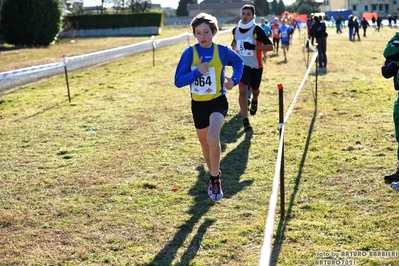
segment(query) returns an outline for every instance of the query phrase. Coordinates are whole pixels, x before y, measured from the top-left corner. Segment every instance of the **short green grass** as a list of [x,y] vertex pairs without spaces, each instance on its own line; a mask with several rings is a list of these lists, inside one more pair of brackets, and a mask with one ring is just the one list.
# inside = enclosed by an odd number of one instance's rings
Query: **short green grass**
[[[206,192],[208,175],[192,122],[188,88],[178,89],[173,86],[175,67],[186,43],[156,50],[154,68],[150,52],[123,58],[105,65],[69,73],[72,102],[68,102],[64,75],[29,85],[0,96],[0,229],[1,265],[258,265],[261,250],[278,147],[278,99],[277,82],[284,85],[284,110],[288,109],[306,71],[307,54],[302,47],[302,38],[296,33],[285,64],[282,55],[269,57],[264,72],[258,114],[250,119],[255,133],[244,134],[239,113],[237,87],[228,92],[230,107],[221,135],[224,200],[218,203],[209,202]],[[285,217],[280,221],[279,206],[274,231],[272,262],[278,265],[314,265],[317,259],[330,259],[333,252],[382,250],[397,251],[397,229],[399,225],[398,193],[383,183],[382,177],[395,169],[397,145],[393,135],[392,108],[396,96],[392,82],[381,77],[380,68],[384,61],[382,51],[396,30],[383,28],[379,34],[369,28],[368,37],[359,42],[349,42],[346,28],[343,35],[336,35],[333,29],[329,29],[328,46],[328,69],[316,78],[313,68],[285,128]],[[398,257],[351,256],[357,265],[399,265]],[[218,36],[217,42],[230,44],[231,35]]]

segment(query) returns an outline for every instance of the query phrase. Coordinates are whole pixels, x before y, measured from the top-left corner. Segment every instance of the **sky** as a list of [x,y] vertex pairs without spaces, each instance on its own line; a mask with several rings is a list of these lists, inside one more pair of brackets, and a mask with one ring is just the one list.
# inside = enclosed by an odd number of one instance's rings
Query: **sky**
[[[180,0],[152,0],[150,1],[154,4],[161,4],[161,7],[165,8],[166,7],[171,7],[177,9],[178,5],[178,4]],[[94,6],[101,5],[101,0],[84,0],[84,6]],[[290,5],[296,1],[294,0],[283,0],[284,4],[286,5]],[[201,1],[203,0],[199,0]]]
[[[179,0],[152,0],[150,1],[154,4],[161,4],[161,7],[168,7],[177,8],[178,6]],[[284,4],[287,5],[291,5],[296,0],[283,0]],[[201,1],[203,0],[199,0]]]

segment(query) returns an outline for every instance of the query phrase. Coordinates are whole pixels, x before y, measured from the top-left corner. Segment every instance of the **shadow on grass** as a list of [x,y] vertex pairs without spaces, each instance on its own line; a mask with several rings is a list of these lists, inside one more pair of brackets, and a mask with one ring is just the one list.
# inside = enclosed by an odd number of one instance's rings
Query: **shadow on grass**
[[16,122],[17,122],[21,120],[26,120],[37,116],[43,114],[48,111],[53,109],[59,106],[58,102],[57,104],[47,107],[42,110],[35,113],[26,117],[20,118],[13,121]]
[[31,45],[18,45],[8,44],[0,37],[0,52],[5,52],[10,51],[23,49],[38,48],[46,48],[50,46],[51,45],[46,46],[38,45],[39,46]]
[[22,49],[20,47],[10,46],[4,46],[4,45],[0,43],[0,52],[4,52],[16,50]]
[[285,213],[285,217],[279,221],[275,239],[271,255],[270,265],[277,265],[277,261],[285,237],[285,233],[287,224],[290,219],[292,210],[298,190],[300,183],[302,175],[302,171],[305,164],[307,154],[309,147],[312,134],[317,115],[317,89],[314,95],[314,103],[315,105],[312,119],[309,128],[305,146],[303,154],[301,160],[297,176],[295,180],[295,184],[290,200],[288,207]]
[[[161,266],[171,265],[177,254],[178,250],[182,247],[186,239],[193,230],[196,224],[200,222],[201,218],[213,207],[218,208],[217,203],[213,203],[209,198],[207,194],[208,182],[209,184],[208,174],[203,165],[197,166],[198,176],[197,181],[188,193],[195,198],[195,202],[188,212],[192,217],[181,225],[178,231],[174,236],[153,259],[148,265],[163,265]],[[222,159],[221,164],[223,185],[224,199],[232,197],[246,187],[251,185],[254,181],[250,180],[240,182],[240,178],[245,171],[248,160],[248,153],[250,146],[250,141],[253,135],[247,133],[244,140],[233,150],[232,150]],[[185,251],[181,258],[180,263],[175,265],[189,265],[190,260],[194,259],[204,236],[207,230],[217,219],[218,210],[215,210],[215,217],[211,219],[207,219],[199,226],[198,230]],[[223,127],[221,133],[221,142],[235,142],[238,138],[244,134],[240,129],[242,124],[237,115],[231,119]]]

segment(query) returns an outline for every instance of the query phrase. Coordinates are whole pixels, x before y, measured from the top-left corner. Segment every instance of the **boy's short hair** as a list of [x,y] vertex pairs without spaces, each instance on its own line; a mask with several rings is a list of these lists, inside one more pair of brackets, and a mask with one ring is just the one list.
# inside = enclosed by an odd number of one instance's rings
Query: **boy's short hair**
[[250,4],[248,4],[244,5],[241,9],[241,11],[245,9],[250,9],[251,10],[253,15],[255,15],[255,7],[254,6]]
[[208,24],[213,34],[214,33],[218,31],[218,23],[217,18],[209,14],[205,13],[202,12],[193,18],[190,24],[194,34],[195,34],[195,31],[196,27],[203,23]]

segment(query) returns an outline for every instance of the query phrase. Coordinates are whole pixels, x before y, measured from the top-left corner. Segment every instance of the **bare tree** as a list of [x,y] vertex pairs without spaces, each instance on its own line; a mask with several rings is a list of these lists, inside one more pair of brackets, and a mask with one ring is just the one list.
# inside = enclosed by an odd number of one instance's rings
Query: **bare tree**
[[103,13],[103,12],[105,9],[104,5],[108,3],[109,3],[110,0],[101,0],[101,4],[100,11],[102,15]]
[[124,10],[128,7],[126,2],[128,1],[126,0],[111,0],[113,4],[113,7],[116,11],[117,14],[119,10],[123,11]]
[[133,11],[131,12],[142,12],[146,11],[146,10],[151,8],[151,0],[127,0],[129,4],[129,8]]

